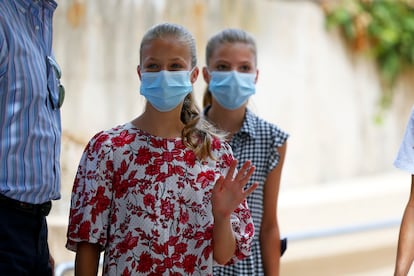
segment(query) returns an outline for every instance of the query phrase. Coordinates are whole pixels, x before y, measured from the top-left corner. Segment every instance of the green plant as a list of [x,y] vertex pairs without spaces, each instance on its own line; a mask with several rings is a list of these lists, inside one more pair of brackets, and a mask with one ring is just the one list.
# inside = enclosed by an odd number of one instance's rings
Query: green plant
[[405,70],[414,68],[414,0],[344,0],[333,2],[326,2],[324,6],[326,14],[326,26],[330,29],[335,27],[340,29],[346,39],[356,52],[368,53],[376,62],[378,66],[382,84],[384,91],[381,103],[381,107],[388,107],[392,100],[393,89],[397,80],[401,73]]

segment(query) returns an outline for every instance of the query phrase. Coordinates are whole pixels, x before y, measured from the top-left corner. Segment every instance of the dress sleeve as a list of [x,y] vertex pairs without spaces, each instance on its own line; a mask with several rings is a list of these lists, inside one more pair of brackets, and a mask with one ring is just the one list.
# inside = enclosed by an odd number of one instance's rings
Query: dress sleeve
[[405,133],[395,160],[394,165],[395,167],[410,172],[408,173],[414,174],[414,106],[411,111],[411,115],[406,128]]
[[84,242],[95,243],[100,244],[102,251],[106,244],[108,228],[110,225],[109,221],[112,192],[113,167],[111,146],[105,142],[109,141],[109,136],[103,133],[99,133],[93,137],[86,147],[81,158],[76,175],[71,196],[71,202],[66,247],[72,251],[76,251],[78,242]]
[[234,233],[236,240],[236,250],[234,255],[231,259],[226,265],[233,264],[240,260],[242,260],[247,257],[251,254],[251,245],[253,240],[254,232],[254,226],[252,218],[246,201],[244,201],[233,213],[231,216],[231,222]]
[[[234,211],[231,215],[230,219],[236,241],[236,250],[232,258],[226,265],[234,264],[234,263],[247,257],[251,254],[251,245],[253,240],[254,234],[254,226],[252,217],[246,201],[245,199]],[[219,160],[220,166],[223,170],[221,172],[224,176],[227,172],[231,162],[234,159],[231,148],[227,143],[223,143],[221,149],[221,157]]]
[[269,144],[268,158],[267,156],[268,164],[269,172],[275,168],[279,162],[280,156],[278,150],[278,148],[282,146],[287,140],[289,136],[289,134],[283,131],[277,127],[273,127],[271,131],[271,136],[269,140],[270,146]]

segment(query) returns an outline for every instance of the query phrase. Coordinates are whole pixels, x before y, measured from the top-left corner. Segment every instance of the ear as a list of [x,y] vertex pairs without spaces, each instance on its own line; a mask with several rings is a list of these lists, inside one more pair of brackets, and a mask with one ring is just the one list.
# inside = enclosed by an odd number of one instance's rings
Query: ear
[[199,73],[199,68],[197,67],[195,67],[192,72],[190,78],[191,83],[194,84],[196,81],[198,77]]
[[255,84],[256,84],[259,76],[259,69],[257,69],[256,72]]
[[141,69],[139,64],[137,67],[137,73],[139,77],[140,81],[141,79]]
[[206,66],[204,67],[203,68],[203,72],[202,70],[203,76],[203,77],[206,83],[209,84],[211,77],[208,71]]

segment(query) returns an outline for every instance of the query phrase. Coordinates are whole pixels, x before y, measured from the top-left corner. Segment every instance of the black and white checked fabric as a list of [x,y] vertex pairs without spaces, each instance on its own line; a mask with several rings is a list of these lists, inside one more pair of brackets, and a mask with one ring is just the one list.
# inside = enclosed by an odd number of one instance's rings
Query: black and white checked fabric
[[258,188],[246,199],[253,218],[256,233],[252,245],[252,252],[251,256],[233,265],[222,267],[215,267],[214,271],[214,275],[225,276],[253,276],[264,275],[261,258],[260,244],[258,235],[260,229],[263,211],[263,186],[268,173],[277,166],[279,159],[277,148],[282,146],[287,140],[289,135],[273,124],[262,119],[247,109],[244,122],[240,131],[234,135],[230,143],[235,157],[238,161],[240,167],[246,160],[251,160],[256,169],[249,182],[248,186],[255,182],[259,183]]

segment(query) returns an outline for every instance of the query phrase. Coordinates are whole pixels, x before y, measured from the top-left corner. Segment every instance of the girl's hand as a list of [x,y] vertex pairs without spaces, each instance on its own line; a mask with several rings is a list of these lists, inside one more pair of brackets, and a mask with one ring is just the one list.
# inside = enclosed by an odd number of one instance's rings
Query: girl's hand
[[214,187],[212,191],[212,207],[213,215],[215,219],[224,218],[228,218],[231,214],[246,198],[249,195],[255,190],[258,185],[257,181],[246,190],[244,188],[246,184],[255,170],[255,166],[252,166],[251,161],[246,161],[238,172],[234,178],[233,177],[237,164],[237,160],[233,160],[231,164],[228,172],[226,176],[220,176],[216,182]]

